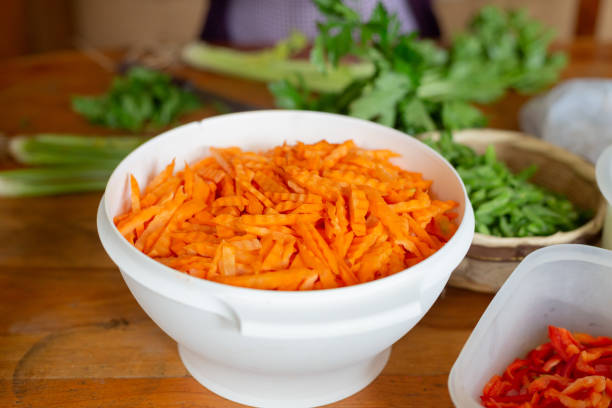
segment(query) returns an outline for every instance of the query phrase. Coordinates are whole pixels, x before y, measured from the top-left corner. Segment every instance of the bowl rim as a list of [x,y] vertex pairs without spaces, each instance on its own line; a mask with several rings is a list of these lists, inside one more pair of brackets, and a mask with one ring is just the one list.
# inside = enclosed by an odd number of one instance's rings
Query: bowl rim
[[[413,280],[421,276],[427,267],[447,255],[452,247],[461,247],[460,239],[465,239],[468,243],[464,243],[466,253],[473,239],[474,227],[474,214],[464,185],[459,175],[450,163],[437,152],[415,138],[398,130],[369,121],[337,114],[311,111],[283,110],[259,110],[220,115],[185,124],[164,132],[150,139],[128,154],[117,166],[111,175],[100,203],[104,223],[111,233],[110,237],[100,233],[101,226],[99,219],[98,230],[100,239],[105,247],[105,243],[118,245],[120,250],[148,269],[152,269],[163,275],[162,279],[196,286],[197,290],[212,290],[217,296],[232,295],[264,298],[268,301],[276,300],[281,301],[301,300],[306,298],[324,301],[333,298],[358,296],[387,287],[397,287],[396,283],[406,280]],[[251,116],[269,115],[274,116],[297,115],[314,118],[323,117],[332,120],[350,122],[369,127],[374,130],[385,132],[398,140],[402,138],[411,138],[422,148],[449,168],[461,188],[465,202],[462,220],[452,238],[436,252],[416,265],[381,279],[359,284],[336,288],[305,291],[281,291],[234,286],[192,276],[164,265],[138,250],[123,237],[115,226],[106,204],[108,200],[107,190],[119,169],[143,148],[151,144],[158,143],[181,128],[216,121],[224,121]],[[143,282],[126,270],[125,272],[142,284]],[[118,252],[114,248],[106,252]],[[465,255],[456,261],[458,265]],[[117,266],[123,270],[117,261]]]

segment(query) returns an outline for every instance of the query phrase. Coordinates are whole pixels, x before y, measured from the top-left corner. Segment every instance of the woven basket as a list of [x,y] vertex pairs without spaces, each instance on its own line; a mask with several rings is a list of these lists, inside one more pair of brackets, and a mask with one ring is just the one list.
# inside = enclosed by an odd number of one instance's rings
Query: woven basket
[[529,253],[539,248],[550,245],[568,243],[597,244],[604,219],[606,207],[605,200],[597,187],[594,166],[585,160],[561,148],[536,138],[517,132],[487,129],[461,131],[454,134],[454,140],[471,147],[480,153],[484,152],[487,146],[492,144],[495,148],[498,158],[503,161],[514,171],[519,171],[532,164],[538,165],[538,170],[530,181],[547,189],[563,194],[578,207],[592,210],[594,215],[592,219],[577,229],[565,232],[559,232],[549,236],[517,238],[503,238],[476,233],[467,256],[453,273],[449,281],[449,285],[494,294],[501,286],[520,261]]

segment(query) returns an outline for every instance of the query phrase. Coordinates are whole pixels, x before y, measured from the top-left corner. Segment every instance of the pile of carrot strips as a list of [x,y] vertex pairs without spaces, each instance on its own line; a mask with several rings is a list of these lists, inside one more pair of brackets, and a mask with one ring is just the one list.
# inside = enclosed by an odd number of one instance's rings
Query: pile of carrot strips
[[336,288],[367,282],[397,273],[427,258],[445,244],[456,231],[456,202],[438,200],[430,193],[431,181],[423,179],[421,174],[404,170],[389,161],[398,154],[388,150],[366,150],[358,147],[350,140],[340,144],[333,144],[323,141],[313,144],[282,145],[260,153],[244,151],[239,148],[210,148],[210,156],[175,173],[174,161],[151,179],[142,192],[134,176],[130,176],[131,204],[129,211],[115,217],[114,222],[121,234],[139,250],[165,265],[194,276],[231,285],[260,289],[281,290],[304,290]]

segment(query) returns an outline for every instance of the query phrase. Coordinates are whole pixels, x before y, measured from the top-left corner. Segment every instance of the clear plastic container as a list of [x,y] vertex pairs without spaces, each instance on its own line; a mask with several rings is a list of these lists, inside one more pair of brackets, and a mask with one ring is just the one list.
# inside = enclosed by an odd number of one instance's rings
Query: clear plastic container
[[598,186],[608,203],[606,217],[604,223],[602,237],[602,246],[607,249],[612,249],[612,144],[603,151],[597,161],[596,168],[596,177]]
[[556,245],[537,250],[523,260],[495,296],[468,339],[451,370],[448,383],[450,395],[455,405],[460,408],[481,408],[480,397],[484,385],[494,374],[501,374],[516,357],[524,357],[529,350],[546,341],[548,324],[563,327],[569,330],[598,335],[612,336],[612,251],[584,245]]

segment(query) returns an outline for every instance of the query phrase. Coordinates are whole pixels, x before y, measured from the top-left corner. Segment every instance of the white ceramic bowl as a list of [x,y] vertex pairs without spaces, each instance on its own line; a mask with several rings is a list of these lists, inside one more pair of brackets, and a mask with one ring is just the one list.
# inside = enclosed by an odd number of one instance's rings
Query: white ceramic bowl
[[[271,407],[310,407],[337,401],[362,389],[380,373],[387,361],[391,345],[410,330],[424,315],[439,295],[453,270],[464,257],[473,238],[474,218],[463,184],[453,168],[438,154],[417,140],[395,130],[362,120],[324,113],[288,111],[261,111],[220,116],[185,125],[165,133],[140,146],[119,165],[110,178],[98,212],[98,229],[103,246],[119,268],[127,285],[143,309],[178,345],[181,358],[190,373],[202,384],[219,395],[248,405]],[[422,172],[425,178],[433,180],[433,191],[439,198],[457,200],[460,225],[453,238],[436,253],[412,268],[377,281],[338,289],[302,292],[278,292],[234,287],[196,278],[169,268],[144,255],[126,241],[112,223],[113,217],[129,208],[128,174],[133,173],[141,186],[175,157],[177,166],[208,155],[208,146],[237,146],[249,150],[263,149],[286,142],[315,142],[322,139],[337,143],[351,138],[363,148],[389,148],[401,154],[394,162],[407,169]]]
[[539,249],[527,256],[510,276],[489,305],[464,346],[451,370],[448,385],[451,397],[455,405],[460,408],[481,408],[480,397],[483,387],[494,374],[501,375],[507,366],[516,358],[525,356],[528,351],[547,341],[547,326],[554,325],[574,331],[597,335],[612,336],[612,251],[584,245],[564,244]]

